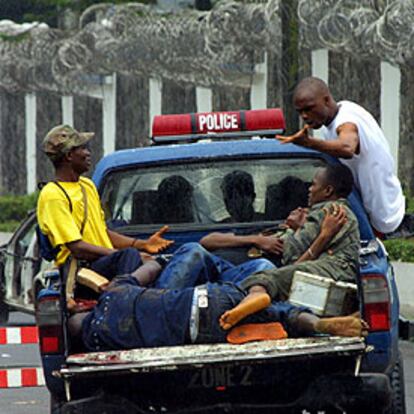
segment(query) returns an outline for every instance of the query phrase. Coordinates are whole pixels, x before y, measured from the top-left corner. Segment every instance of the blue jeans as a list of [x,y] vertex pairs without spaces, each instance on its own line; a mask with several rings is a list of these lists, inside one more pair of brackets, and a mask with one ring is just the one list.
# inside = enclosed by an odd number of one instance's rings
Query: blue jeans
[[266,259],[258,259],[249,261],[237,266],[219,257],[212,254],[205,249],[198,243],[186,243],[176,250],[172,258],[159,277],[154,283],[153,287],[165,289],[181,289],[195,286],[209,282],[231,282],[237,284],[253,273],[275,268],[273,264]]
[[90,268],[96,272],[106,277],[107,279],[112,280],[115,276],[133,273],[142,263],[139,251],[134,248],[127,248],[115,252],[107,256],[103,256],[91,263]]
[[[204,308],[199,308],[199,328],[196,343],[207,343],[226,342],[226,337],[229,331],[224,331],[219,324],[219,317],[226,311],[235,307],[240,301],[244,299],[247,293],[238,286],[230,283],[220,284],[212,284],[208,283],[206,286],[208,291],[208,306]],[[310,313],[309,309],[293,305],[288,302],[273,302],[270,306],[263,310],[253,314],[242,320],[240,324],[259,323],[280,322],[283,326],[290,336],[298,336],[297,325],[297,318],[300,312],[305,312]]]

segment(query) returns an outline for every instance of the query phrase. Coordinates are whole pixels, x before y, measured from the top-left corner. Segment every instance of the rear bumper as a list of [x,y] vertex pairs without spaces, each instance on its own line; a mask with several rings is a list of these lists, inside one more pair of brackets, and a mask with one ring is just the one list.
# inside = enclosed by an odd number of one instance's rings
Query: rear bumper
[[[326,410],[323,412],[346,412],[347,414],[365,412],[381,413],[389,404],[391,397],[391,390],[388,377],[383,374],[362,374],[356,377],[347,375],[332,375],[320,377],[310,384],[298,400],[290,404],[269,403],[263,404],[257,403],[235,403],[228,401],[207,405],[193,405],[185,407],[181,406],[178,410],[168,409],[168,413],[210,413],[215,414],[223,412],[230,413],[274,413],[277,409],[277,413],[295,414],[303,412],[314,413]],[[102,414],[102,411],[119,414],[150,413],[165,412],[165,407],[156,407],[153,402],[148,401],[148,406],[138,406],[128,399],[120,396],[109,395],[105,393],[88,398],[67,403],[61,406],[60,414],[69,414],[82,412]],[[189,395],[189,404],[194,404]]]

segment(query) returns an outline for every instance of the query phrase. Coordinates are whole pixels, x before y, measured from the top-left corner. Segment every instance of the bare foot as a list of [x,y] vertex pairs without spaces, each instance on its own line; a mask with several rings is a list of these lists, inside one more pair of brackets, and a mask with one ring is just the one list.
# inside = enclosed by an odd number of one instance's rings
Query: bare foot
[[266,293],[250,292],[238,305],[232,309],[222,314],[219,321],[220,325],[222,329],[227,330],[231,328],[241,320],[248,316],[261,310],[269,306],[271,302],[270,296]]
[[369,327],[368,324],[359,317],[359,313],[358,313],[343,317],[339,317],[323,318],[318,321],[316,325],[316,329],[318,332],[325,333],[332,335],[350,337],[355,337],[366,336]]

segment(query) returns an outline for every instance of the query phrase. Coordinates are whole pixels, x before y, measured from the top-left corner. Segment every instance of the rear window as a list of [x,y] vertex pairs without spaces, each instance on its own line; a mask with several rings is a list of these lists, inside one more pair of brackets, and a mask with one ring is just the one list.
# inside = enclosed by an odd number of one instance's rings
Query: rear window
[[206,225],[232,223],[245,223],[283,220],[291,210],[299,206],[306,206],[308,189],[316,168],[324,164],[322,160],[314,159],[280,159],[222,160],[204,163],[177,164],[133,169],[113,172],[107,177],[101,197],[108,223],[114,226],[133,225],[164,224],[172,225],[181,223]]

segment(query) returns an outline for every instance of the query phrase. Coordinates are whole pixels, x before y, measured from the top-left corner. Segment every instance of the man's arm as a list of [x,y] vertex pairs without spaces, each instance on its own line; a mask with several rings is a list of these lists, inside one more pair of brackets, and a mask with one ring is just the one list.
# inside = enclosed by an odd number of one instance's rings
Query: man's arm
[[201,245],[208,250],[214,250],[222,248],[245,247],[254,246],[266,252],[278,255],[283,252],[283,241],[275,236],[252,235],[245,235],[241,236],[230,233],[222,233],[216,232],[207,235],[200,240]]
[[137,239],[123,235],[114,231],[108,229],[107,231],[110,239],[114,247],[118,249],[133,247],[139,250],[147,252],[151,254],[156,254],[170,246],[175,241],[167,240],[162,237],[164,233],[168,231],[168,226],[163,226],[160,230],[156,232],[152,235],[146,240]]
[[85,260],[93,261],[103,256],[109,255],[115,252],[117,249],[112,249],[95,245],[85,242],[82,240],[77,240],[77,241],[66,243],[67,248],[68,248],[73,256],[78,259]]
[[329,244],[335,236],[347,222],[347,218],[345,210],[342,206],[335,205],[333,212],[325,210],[325,216],[322,222],[320,231],[318,235],[307,250],[303,253],[301,257],[295,261],[295,264],[300,263],[304,261],[317,259],[326,249]]
[[353,155],[359,153],[359,138],[357,126],[353,123],[345,123],[337,128],[338,139],[326,141],[309,136],[309,131],[310,127],[306,125],[306,126],[295,134],[288,136],[284,136],[276,135],[276,137],[282,144],[292,143],[326,153],[335,157],[348,159],[353,157]]

